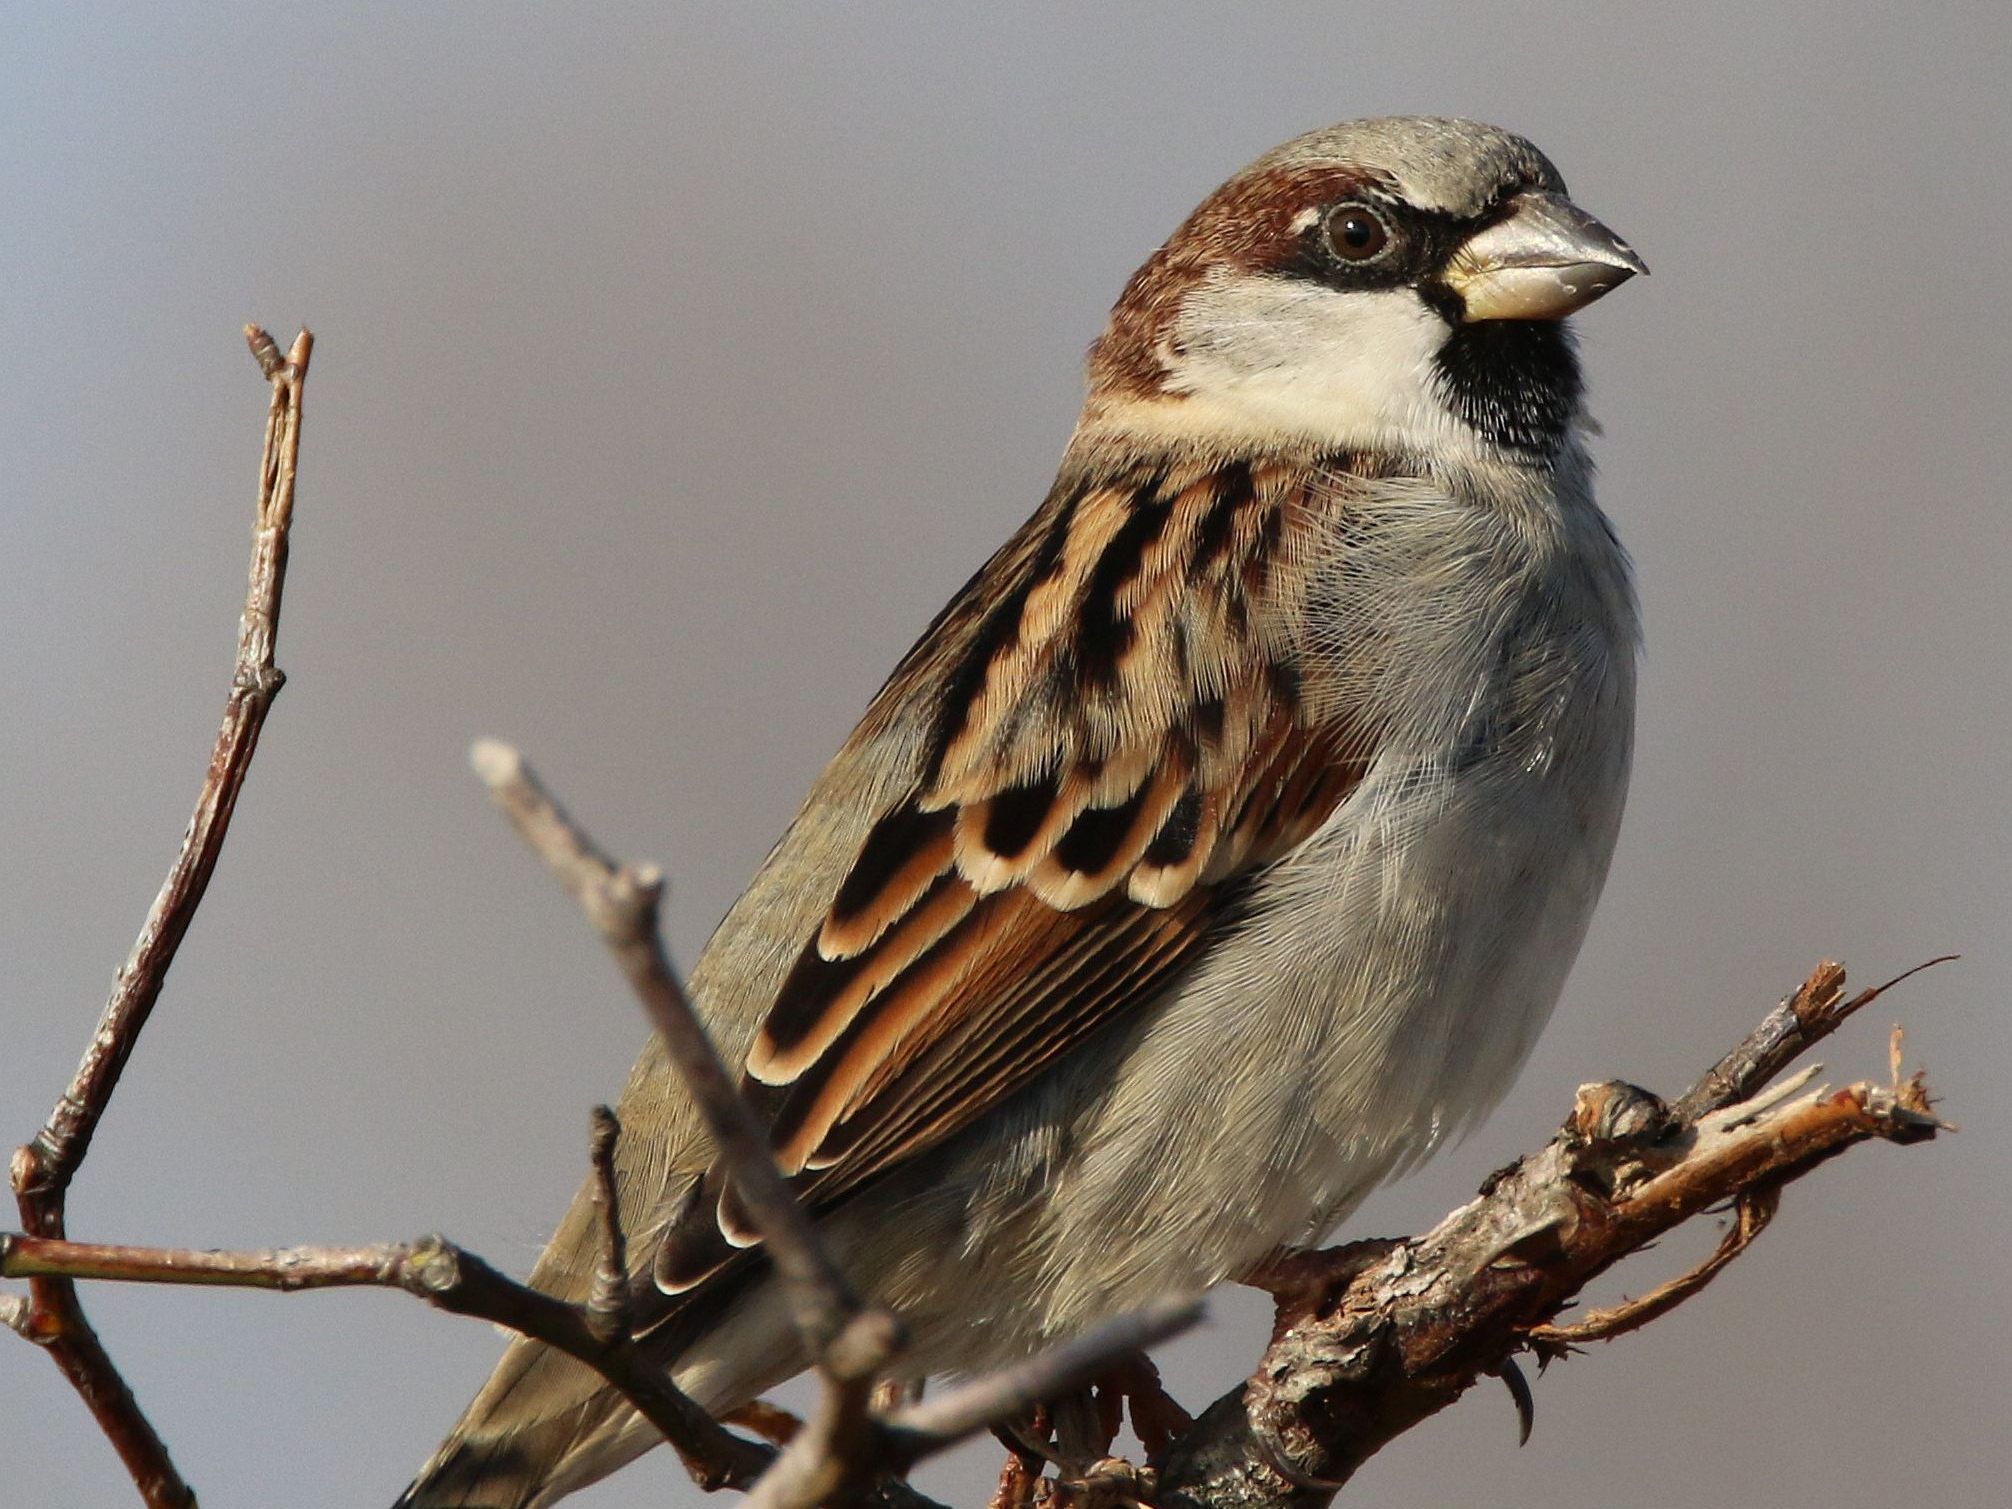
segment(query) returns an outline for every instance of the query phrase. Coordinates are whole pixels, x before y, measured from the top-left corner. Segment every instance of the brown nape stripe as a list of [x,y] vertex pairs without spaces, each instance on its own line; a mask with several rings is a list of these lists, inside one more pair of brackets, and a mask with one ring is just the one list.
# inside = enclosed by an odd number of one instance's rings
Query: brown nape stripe
[[1015,859],[1024,853],[1053,807],[1059,792],[1059,773],[1052,773],[1043,779],[1005,788],[987,801],[983,840],[987,850],[1002,859]]
[[1317,165],[1282,164],[1236,176],[1205,199],[1165,244],[1133,275],[1112,311],[1109,324],[1091,349],[1088,367],[1093,391],[1114,395],[1163,396],[1166,367],[1160,352],[1182,303],[1212,269],[1225,268],[1234,273],[1274,273],[1300,251],[1306,236],[1294,226],[1302,211],[1352,198],[1367,184],[1389,193],[1386,177],[1353,164]]
[[955,812],[948,808],[926,813],[911,803],[895,809],[875,824],[840,888],[830,910],[833,922],[842,925],[852,922],[879,897],[890,881],[922,850],[947,838],[954,824]]
[[1164,478],[1157,472],[1142,481],[1127,503],[1131,511],[1095,564],[1085,594],[1074,648],[1077,668],[1086,683],[1107,692],[1117,686],[1119,661],[1131,644],[1134,630],[1130,617],[1119,610],[1117,598],[1141,568],[1145,554],[1170,519],[1172,508],[1157,497]]

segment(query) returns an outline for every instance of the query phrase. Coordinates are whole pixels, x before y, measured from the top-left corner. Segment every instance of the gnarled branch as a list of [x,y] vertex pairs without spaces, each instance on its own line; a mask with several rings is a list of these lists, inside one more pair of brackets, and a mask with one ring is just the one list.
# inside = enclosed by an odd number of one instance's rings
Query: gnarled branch
[[[1366,1459],[1397,1435],[1449,1404],[1482,1376],[1504,1373],[1525,1348],[1550,1358],[1577,1340],[1622,1334],[1695,1292],[1751,1239],[1787,1184],[1855,1144],[1877,1139],[1907,1145],[1941,1131],[1921,1077],[1809,1090],[1807,1073],[1769,1092],[1760,1084],[1785,1062],[1781,1043],[1794,1036],[1798,1052],[1886,988],[1845,1001],[1841,966],[1827,964],[1673,1108],[1636,1087],[1613,1081],[1581,1088],[1573,1113],[1549,1146],[1492,1177],[1478,1198],[1420,1237],[1343,1248],[1289,1265],[1278,1287],[1281,1320],[1273,1343],[1249,1383],[1218,1400],[1170,1450],[1159,1474],[1158,1509],[1313,1509],[1328,1502]],[[1708,1264],[1641,1301],[1573,1328],[1551,1324],[1587,1283],[1683,1221],[1728,1204],[1743,1212],[1740,1227]]]

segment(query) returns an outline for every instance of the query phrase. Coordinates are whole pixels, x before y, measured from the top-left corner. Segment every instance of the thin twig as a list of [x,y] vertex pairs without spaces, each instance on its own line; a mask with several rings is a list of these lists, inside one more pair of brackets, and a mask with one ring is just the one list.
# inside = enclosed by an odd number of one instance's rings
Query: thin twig
[[899,1348],[900,1330],[887,1313],[870,1309],[855,1316],[833,1342],[819,1367],[821,1387],[811,1415],[748,1497],[746,1509],[806,1509],[843,1500],[894,1463],[881,1446],[882,1428],[872,1412],[872,1398],[880,1374]]
[[859,1298],[831,1258],[774,1163],[765,1134],[738,1091],[686,997],[661,942],[658,917],[664,880],[656,867],[617,866],[563,813],[516,750],[496,740],[476,742],[470,755],[475,770],[522,837],[570,893],[606,941],[655,1026],[702,1115],[749,1216],[759,1230],[789,1296],[795,1320],[813,1356],[821,1355],[862,1308]]
[[600,1372],[677,1448],[696,1480],[706,1487],[747,1487],[765,1470],[775,1453],[726,1431],[687,1396],[625,1336],[600,1336],[585,1310],[509,1279],[478,1257],[435,1235],[410,1243],[343,1248],[296,1247],[258,1251],[196,1250],[63,1241],[22,1234],[0,1234],[0,1273],[6,1276],[205,1285],[291,1291],[366,1286],[402,1289],[443,1310],[503,1325],[560,1350]]
[[1582,1320],[1569,1325],[1548,1324],[1532,1327],[1526,1335],[1542,1354],[1595,1341],[1609,1341],[1641,1328],[1703,1290],[1713,1278],[1748,1248],[1773,1218],[1779,1206],[1780,1185],[1770,1185],[1740,1196],[1735,1203],[1735,1220],[1713,1253],[1703,1262],[1637,1298],[1612,1307],[1592,1311]]
[[1751,1097],[1781,1070],[1834,1031],[1858,1011],[1913,975],[1960,957],[1952,954],[1932,958],[1847,1000],[1844,996],[1845,970],[1836,961],[1823,960],[1797,990],[1783,1000],[1741,1044],[1723,1058],[1670,1108],[1680,1122],[1694,1123],[1713,1110]]
[[602,1104],[593,1110],[590,1149],[594,1198],[600,1228],[593,1287],[585,1307],[590,1326],[602,1341],[630,1335],[630,1293],[627,1266],[627,1243],[620,1212],[614,1157],[621,1128],[612,1109]]
[[1009,1418],[1033,1404],[1054,1399],[1078,1387],[1114,1365],[1191,1328],[1202,1317],[1202,1302],[1192,1298],[1160,1301],[1118,1317],[1049,1350],[894,1413],[888,1425],[917,1455],[911,1461]]
[[721,1417],[722,1423],[746,1430],[775,1446],[786,1446],[803,1427],[803,1421],[796,1415],[765,1400],[757,1399],[730,1411]]
[[[212,876],[265,717],[285,678],[273,662],[280,613],[300,435],[302,394],[313,338],[303,329],[286,361],[274,370],[247,592],[226,712],[198,800],[174,862],[124,965],[76,1074],[27,1150],[33,1160],[16,1192],[39,1211],[49,1210],[74,1177]],[[255,352],[273,342],[264,332],[247,327]]]
[[[271,387],[246,595],[226,711],[195,808],[172,866],[121,969],[80,1066],[41,1129],[12,1158],[10,1171],[22,1225],[29,1234],[59,1239],[65,1235],[65,1198],[209,884],[268,711],[285,679],[274,663],[294,498],[304,389],[314,338],[302,329],[284,359],[267,333],[249,325],[244,334]],[[192,1509],[196,1498],[93,1331],[69,1280],[45,1276],[31,1282],[26,1312],[14,1329],[44,1347],[87,1404],[148,1504],[158,1509]]]

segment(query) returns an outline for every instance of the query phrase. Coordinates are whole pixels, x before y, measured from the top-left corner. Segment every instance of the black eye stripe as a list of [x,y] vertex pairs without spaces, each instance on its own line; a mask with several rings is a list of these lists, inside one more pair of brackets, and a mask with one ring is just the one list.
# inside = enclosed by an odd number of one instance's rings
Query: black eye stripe
[[[1458,217],[1443,211],[1420,209],[1390,197],[1356,193],[1345,199],[1307,207],[1300,221],[1301,229],[1288,250],[1268,269],[1274,274],[1305,279],[1341,290],[1416,287],[1429,303],[1445,303],[1438,280],[1447,260],[1462,241],[1501,215],[1501,207],[1492,205],[1478,217]],[[1335,248],[1332,233],[1336,217],[1357,209],[1373,214],[1388,232],[1388,243],[1374,255],[1351,260]]]

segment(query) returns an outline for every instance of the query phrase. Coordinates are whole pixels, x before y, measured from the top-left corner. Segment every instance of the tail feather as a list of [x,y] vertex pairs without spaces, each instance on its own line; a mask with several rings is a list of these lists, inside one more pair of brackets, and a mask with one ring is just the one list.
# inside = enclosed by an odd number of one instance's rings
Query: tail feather
[[[630,1406],[591,1369],[538,1343],[517,1337],[440,1447],[397,1502],[395,1509],[538,1509],[618,1468],[647,1449],[657,1438]],[[530,1277],[532,1285],[556,1297],[577,1302],[585,1297],[595,1238],[591,1194],[584,1184]]]
[[[396,1509],[547,1509],[569,1494],[611,1473],[660,1443],[661,1436],[597,1373],[561,1353],[520,1338],[512,1341],[493,1374],[397,1503]],[[786,1303],[750,1267],[735,1283],[692,1294],[678,1320],[651,1330],[646,1343],[699,1405],[716,1413],[728,1411],[801,1370],[806,1363]],[[623,1134],[615,1150],[618,1195],[632,1260],[645,1278],[668,1179],[666,1138]],[[528,1279],[533,1287],[567,1302],[584,1302],[591,1288],[600,1235],[592,1178],[584,1181]],[[671,1093],[671,1071],[654,1039],[639,1061],[618,1111],[626,1120],[631,1098],[660,1102]]]
[[594,1371],[540,1344],[514,1340],[495,1373],[440,1448],[398,1500],[395,1509],[538,1509],[613,1471],[648,1449],[657,1439],[653,1430]]

